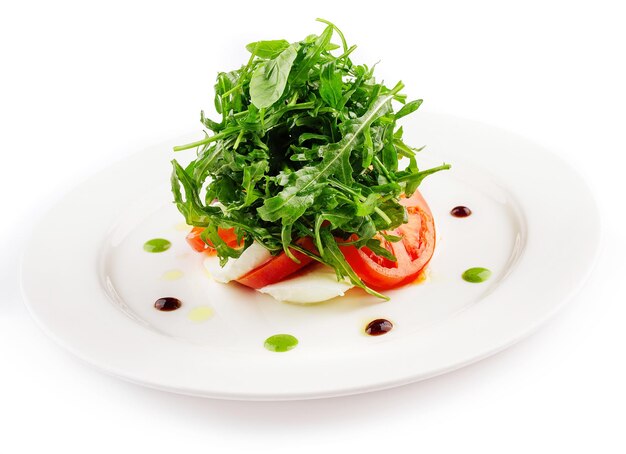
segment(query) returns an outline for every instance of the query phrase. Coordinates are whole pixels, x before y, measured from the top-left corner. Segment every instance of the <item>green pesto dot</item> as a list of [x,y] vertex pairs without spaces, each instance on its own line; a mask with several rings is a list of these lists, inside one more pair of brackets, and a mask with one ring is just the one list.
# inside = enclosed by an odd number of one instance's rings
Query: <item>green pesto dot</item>
[[296,347],[299,341],[293,336],[288,334],[277,334],[267,338],[264,343],[264,347],[268,350],[276,352],[285,352],[290,350]]
[[475,267],[467,270],[462,274],[462,278],[466,281],[472,283],[479,283],[483,282],[487,280],[491,277],[492,272],[488,269],[480,267]]
[[156,238],[145,242],[142,248],[147,252],[154,253],[158,253],[163,252],[167,250],[171,247],[171,242],[165,239],[160,238]]

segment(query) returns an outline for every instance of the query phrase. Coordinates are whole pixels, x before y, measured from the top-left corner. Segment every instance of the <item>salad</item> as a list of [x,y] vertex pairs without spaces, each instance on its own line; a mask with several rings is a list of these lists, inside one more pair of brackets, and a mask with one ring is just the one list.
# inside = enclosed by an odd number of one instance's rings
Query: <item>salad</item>
[[234,281],[286,301],[313,302],[335,297],[354,286],[380,298],[387,299],[381,292],[415,281],[429,261],[435,248],[435,229],[432,213],[417,189],[426,176],[451,167],[447,164],[423,170],[417,166],[416,155],[421,150],[403,142],[403,129],[397,122],[417,111],[423,100],[407,101],[401,81],[390,87],[374,79],[374,66],[353,63],[351,55],[357,46],[349,46],[340,29],[324,19],[317,20],[326,25],[322,32],[292,43],[282,39],[249,43],[246,47],[250,54],[247,63],[237,70],[218,73],[215,88],[215,108],[219,117],[214,120],[202,113],[199,118],[206,129],[204,139],[174,148],[178,151],[196,149],[197,157],[186,167],[173,160],[172,187],[175,203],[189,225],[194,227],[186,239],[195,250],[214,256],[206,261],[216,279],[225,282]]

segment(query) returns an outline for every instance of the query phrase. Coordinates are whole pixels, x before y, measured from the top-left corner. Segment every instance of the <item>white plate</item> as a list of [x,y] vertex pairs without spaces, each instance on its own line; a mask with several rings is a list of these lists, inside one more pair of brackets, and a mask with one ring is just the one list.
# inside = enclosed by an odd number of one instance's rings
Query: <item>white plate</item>
[[[141,152],[108,169],[73,191],[42,220],[26,251],[22,266],[22,288],[31,313],[49,335],[86,362],[129,381],[165,390],[201,396],[238,399],[295,399],[343,395],[397,386],[453,370],[497,352],[532,332],[578,290],[589,272],[597,252],[600,232],[596,206],[583,180],[566,164],[534,143],[490,126],[448,116],[419,114],[414,123],[406,126],[408,143],[429,146],[419,162],[423,165],[450,162],[454,169],[428,178],[421,188],[434,213],[438,234],[438,245],[427,282],[387,292],[392,301],[382,302],[357,291],[327,303],[305,306],[280,303],[242,287],[215,283],[203,272],[201,255],[192,252],[185,243],[181,217],[171,202],[168,181],[172,146],[197,138],[197,133]],[[297,348],[281,354],[264,349],[264,339],[276,333],[289,333],[300,339]],[[469,284],[460,278],[462,271],[475,265],[490,268],[494,276],[483,284]],[[380,317],[392,320],[395,329],[380,337],[365,336],[363,329],[368,321]],[[143,252],[142,243],[154,237],[170,239],[173,247],[159,255]],[[184,301],[180,310],[166,313],[153,309],[155,299],[172,295]],[[471,207],[474,215],[463,219],[451,217],[448,211],[458,204]],[[202,321],[192,321],[188,315],[213,314]]]

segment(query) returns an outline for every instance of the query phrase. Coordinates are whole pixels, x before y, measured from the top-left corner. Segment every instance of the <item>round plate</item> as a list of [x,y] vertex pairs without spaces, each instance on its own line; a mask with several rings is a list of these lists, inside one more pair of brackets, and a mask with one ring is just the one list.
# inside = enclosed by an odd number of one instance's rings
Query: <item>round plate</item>
[[[187,229],[171,201],[169,178],[172,145],[197,139],[198,133],[140,152],[106,170],[72,192],[42,220],[26,250],[22,266],[22,287],[30,312],[48,334],[79,357],[102,370],[140,384],[179,393],[222,398],[267,400],[313,398],[364,392],[408,383],[453,370],[501,350],[533,331],[577,291],[588,274],[597,252],[600,232],[597,209],[585,183],[567,164],[542,148],[522,138],[487,125],[443,115],[420,115],[414,125],[404,125],[408,144],[429,145],[418,161],[421,166],[452,162],[452,170],[429,177],[420,188],[434,212],[439,242],[425,281],[386,293],[392,299],[384,303],[357,290],[328,302],[314,305],[285,304],[238,285],[215,283],[202,268],[202,255],[192,252],[184,240]],[[298,337],[299,346],[287,352],[272,352],[264,348],[264,339],[280,332]],[[460,279],[464,269],[479,265],[494,271],[489,281],[475,285]],[[393,330],[379,338],[365,335],[364,326],[374,318],[387,318],[395,324]],[[158,312],[153,305],[157,298],[174,295],[184,303],[174,312]],[[167,238],[173,247],[159,254],[144,252],[143,243],[152,238]],[[470,206],[474,214],[461,220],[448,214],[456,205]],[[175,156],[191,160],[192,151]]]

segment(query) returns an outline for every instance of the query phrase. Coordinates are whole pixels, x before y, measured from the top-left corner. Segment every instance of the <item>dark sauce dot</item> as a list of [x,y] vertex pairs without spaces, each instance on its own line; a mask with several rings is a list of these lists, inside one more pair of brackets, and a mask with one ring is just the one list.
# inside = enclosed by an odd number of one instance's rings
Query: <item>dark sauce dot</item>
[[376,336],[384,334],[388,332],[393,328],[393,324],[389,320],[383,319],[377,319],[372,321],[366,326],[365,331],[368,335]]
[[169,312],[167,311],[173,311],[181,307],[182,303],[179,299],[171,297],[163,297],[165,298],[160,298],[155,301],[154,306],[157,310]]
[[462,206],[455,206],[450,212],[451,215],[458,218],[464,218],[469,216],[473,213],[472,212],[468,207]]

